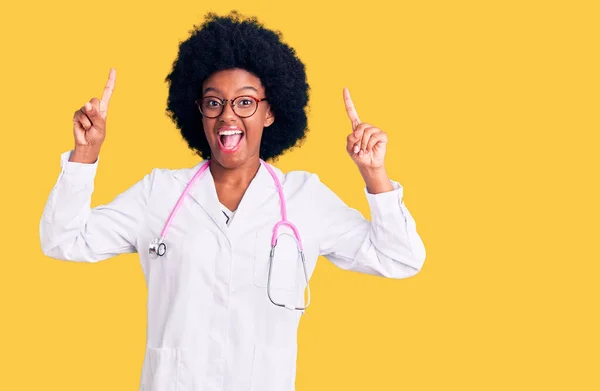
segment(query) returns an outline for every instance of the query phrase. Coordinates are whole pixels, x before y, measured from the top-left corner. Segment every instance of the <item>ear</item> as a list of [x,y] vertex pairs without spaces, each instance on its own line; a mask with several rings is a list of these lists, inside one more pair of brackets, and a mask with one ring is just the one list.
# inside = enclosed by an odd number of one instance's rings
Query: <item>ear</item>
[[275,119],[274,115],[269,106],[269,108],[266,113],[264,127],[267,127],[271,125],[275,120]]

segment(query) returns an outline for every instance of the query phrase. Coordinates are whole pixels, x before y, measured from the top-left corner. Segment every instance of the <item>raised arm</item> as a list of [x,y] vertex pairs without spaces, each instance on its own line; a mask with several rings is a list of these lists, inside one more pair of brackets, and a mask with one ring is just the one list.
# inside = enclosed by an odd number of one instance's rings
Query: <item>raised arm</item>
[[416,223],[403,201],[403,188],[398,182],[390,180],[386,172],[384,161],[387,139],[387,134],[376,127],[360,121],[348,90],[344,89],[343,93],[346,110],[352,125],[352,132],[347,138],[346,150],[356,164],[365,182],[365,193],[370,208],[371,220],[365,219],[361,213],[347,205],[325,185],[319,182],[316,187],[316,210],[319,211],[321,244],[319,253],[343,269],[392,278],[404,278],[412,276],[420,271],[426,256],[424,245],[416,229]]
[[136,251],[136,231],[143,220],[146,201],[150,190],[153,174],[149,175],[115,198],[111,203],[91,209],[91,198],[94,188],[94,181],[99,159],[100,148],[105,139],[108,105],[115,85],[116,69],[111,69],[101,99],[93,98],[82,107],[75,112],[73,119],[74,124],[73,131],[75,142],[74,150],[61,154],[61,170],[47,200],[40,223],[39,229],[42,252],[46,255],[53,258],[72,261],[93,262],[101,260],[123,253]]

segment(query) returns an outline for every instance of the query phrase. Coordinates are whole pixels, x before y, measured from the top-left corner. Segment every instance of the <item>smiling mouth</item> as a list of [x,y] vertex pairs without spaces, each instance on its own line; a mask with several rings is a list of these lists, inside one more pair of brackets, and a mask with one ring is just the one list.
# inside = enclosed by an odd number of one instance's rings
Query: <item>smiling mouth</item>
[[240,130],[229,130],[225,131],[219,131],[219,143],[222,150],[226,152],[233,152],[237,150],[244,136],[243,132]]

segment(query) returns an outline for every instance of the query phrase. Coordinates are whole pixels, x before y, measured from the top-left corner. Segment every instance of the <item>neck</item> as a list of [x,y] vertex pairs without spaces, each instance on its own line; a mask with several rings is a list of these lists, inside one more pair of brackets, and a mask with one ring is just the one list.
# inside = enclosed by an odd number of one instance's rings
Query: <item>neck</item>
[[256,175],[260,167],[260,160],[257,158],[253,158],[234,168],[229,168],[222,166],[219,162],[214,159],[211,159],[210,166],[211,174],[216,184],[222,185],[228,187],[241,187],[245,188],[249,186],[250,183]]

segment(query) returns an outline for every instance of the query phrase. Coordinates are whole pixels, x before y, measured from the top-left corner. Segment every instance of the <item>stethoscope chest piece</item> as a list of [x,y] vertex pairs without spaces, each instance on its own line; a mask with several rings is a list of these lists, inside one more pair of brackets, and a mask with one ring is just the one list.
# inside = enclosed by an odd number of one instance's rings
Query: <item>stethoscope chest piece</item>
[[149,254],[150,258],[155,259],[159,256],[164,256],[166,252],[166,245],[163,241],[158,238],[156,238],[150,243],[149,248]]

